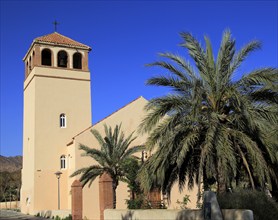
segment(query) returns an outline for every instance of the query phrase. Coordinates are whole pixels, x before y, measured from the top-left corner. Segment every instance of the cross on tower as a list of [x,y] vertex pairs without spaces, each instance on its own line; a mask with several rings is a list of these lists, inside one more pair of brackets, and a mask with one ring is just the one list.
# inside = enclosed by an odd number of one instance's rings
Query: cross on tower
[[57,25],[59,24],[56,20],[52,23],[54,26],[55,33],[57,30]]

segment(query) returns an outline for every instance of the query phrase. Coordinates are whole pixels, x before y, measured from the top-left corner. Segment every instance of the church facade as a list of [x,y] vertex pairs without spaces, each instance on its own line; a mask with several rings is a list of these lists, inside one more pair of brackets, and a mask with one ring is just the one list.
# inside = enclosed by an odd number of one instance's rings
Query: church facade
[[[146,113],[143,108],[148,101],[141,96],[92,126],[91,105],[91,82],[88,59],[91,48],[86,45],[55,32],[50,34],[34,39],[23,60],[25,64],[24,99],[23,146],[23,159],[21,201],[21,209],[23,213],[35,214],[44,210],[71,210],[71,185],[78,177],[71,178],[70,175],[77,169],[90,166],[96,162],[90,158],[81,156],[82,152],[78,149],[81,143],[93,148],[99,148],[98,143],[91,133],[91,129],[97,129],[100,133],[104,134],[103,124],[113,127],[118,124],[122,123],[122,128],[127,136],[134,131],[136,138],[133,145],[142,145],[148,136],[137,133],[137,129]],[[83,218],[92,219],[99,219],[100,214],[99,205],[99,184],[96,179],[91,187],[85,186],[83,190]],[[185,194],[190,195],[191,207],[196,205],[196,190],[189,192],[179,192],[176,186],[172,193],[171,203],[167,206],[174,209],[179,207],[175,202],[182,199]],[[117,208],[126,209],[126,201],[129,197],[128,186],[121,182],[117,190]]]

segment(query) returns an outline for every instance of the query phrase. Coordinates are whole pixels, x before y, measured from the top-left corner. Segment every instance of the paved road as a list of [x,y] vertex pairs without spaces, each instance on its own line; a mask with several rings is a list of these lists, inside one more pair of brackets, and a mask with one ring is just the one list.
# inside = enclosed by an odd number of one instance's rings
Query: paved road
[[47,218],[45,218],[37,217],[29,215],[22,214],[22,213],[10,210],[0,210],[0,220],[9,220],[14,219],[29,220],[29,219],[32,220],[43,220]]

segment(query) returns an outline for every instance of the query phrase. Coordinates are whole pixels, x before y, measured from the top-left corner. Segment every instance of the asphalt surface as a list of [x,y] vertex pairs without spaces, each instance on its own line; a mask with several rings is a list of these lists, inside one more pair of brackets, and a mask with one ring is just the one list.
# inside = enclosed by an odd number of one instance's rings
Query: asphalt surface
[[39,217],[28,215],[22,214],[22,213],[11,210],[0,210],[0,219],[3,220],[19,219],[24,220],[45,220],[46,218]]

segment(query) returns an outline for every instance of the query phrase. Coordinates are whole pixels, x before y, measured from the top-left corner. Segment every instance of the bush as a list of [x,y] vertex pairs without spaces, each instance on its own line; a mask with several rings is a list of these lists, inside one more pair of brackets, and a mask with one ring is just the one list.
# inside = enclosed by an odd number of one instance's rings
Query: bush
[[227,193],[218,195],[218,201],[221,208],[222,209],[248,209],[253,211],[254,216],[254,220],[271,220],[278,219],[278,204],[271,198],[264,193],[264,192],[252,190],[236,190],[235,192],[231,193]]
[[70,215],[64,218],[60,218],[59,216],[54,217],[56,218],[53,217],[54,220],[72,220],[72,216]]
[[68,216],[62,220],[72,220],[72,215],[70,215]]
[[183,201],[176,200],[178,201],[176,203],[181,206],[179,207],[182,209],[188,209],[187,206],[189,202],[191,202],[189,198],[190,196],[189,195],[185,195],[183,198]]
[[126,200],[127,208],[130,209],[142,209],[143,207],[143,199],[141,198],[138,198],[134,199]]

